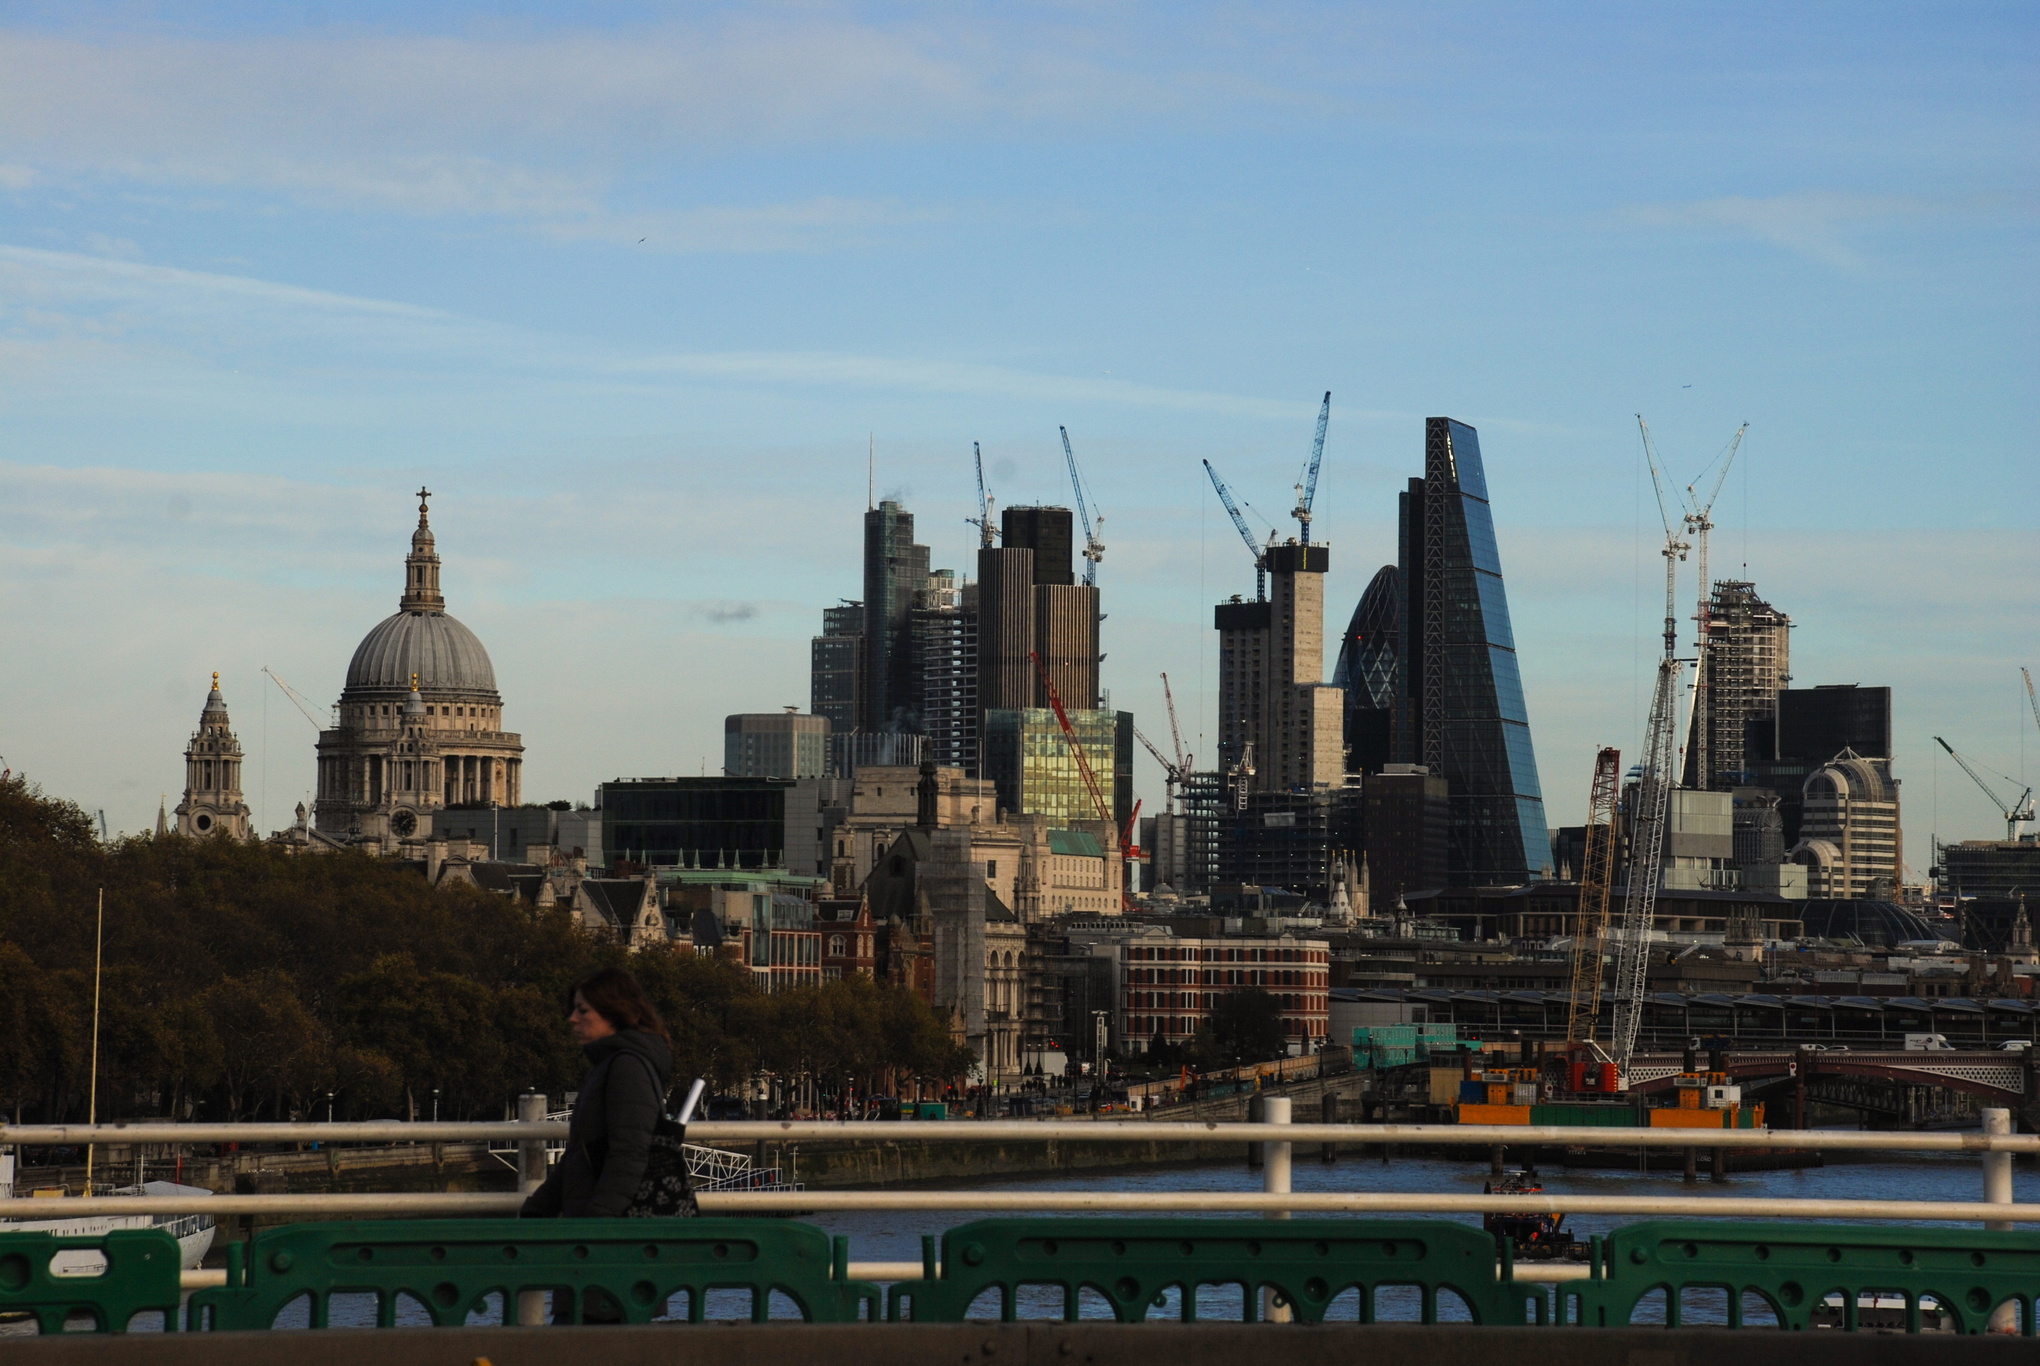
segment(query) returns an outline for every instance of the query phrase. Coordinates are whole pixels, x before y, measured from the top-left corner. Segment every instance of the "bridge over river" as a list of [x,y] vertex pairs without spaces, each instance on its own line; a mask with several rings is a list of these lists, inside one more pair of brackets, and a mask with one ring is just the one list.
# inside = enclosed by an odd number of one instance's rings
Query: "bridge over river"
[[[1316,1179],[1292,1189],[1292,1146],[1605,1143],[1601,1128],[1292,1124],[1288,1099],[1270,1096],[1260,1124],[1031,1120],[916,1122],[922,1141],[1102,1141],[1261,1145],[1262,1189],[1012,1188],[703,1192],[698,1220],[512,1220],[519,1194],[153,1195],[0,1202],[0,1217],[280,1214],[307,1219],[228,1242],[225,1268],[182,1271],[167,1233],[131,1227],[73,1240],[0,1230],[0,1314],[28,1315],[43,1338],[7,1344],[9,1362],[380,1362],[693,1362],[1080,1363],[1231,1363],[1272,1343],[1298,1364],[1389,1352],[1400,1363],[1685,1362],[1732,1353],[1739,1363],[1784,1363],[2030,1359],[2040,1296],[2040,1206],[2015,1202],[2014,1156],[2040,1157],[2040,1136],[2013,1134],[2006,1110],[1990,1108],[1978,1133],[1726,1130],[1708,1139],[1723,1146],[1964,1155],[1980,1165],[1980,1199],[1839,1199],[1763,1196],[1390,1189]],[[0,1126],[0,1144],[512,1141],[528,1189],[565,1130],[530,1096],[517,1123]],[[1577,1214],[1594,1229],[1578,1260],[1529,1262],[1470,1220],[1486,1212]],[[853,1261],[849,1237],[805,1221],[860,1210],[933,1220],[916,1261]],[[749,1121],[695,1124],[688,1137],[704,1143],[894,1141],[901,1124]],[[1690,1131],[1631,1130],[1622,1142],[1646,1148],[1691,1143]],[[59,1254],[97,1256],[96,1275],[58,1268]],[[703,1336],[688,1326],[735,1319],[741,1325]],[[349,1322],[375,1334],[324,1332]]]

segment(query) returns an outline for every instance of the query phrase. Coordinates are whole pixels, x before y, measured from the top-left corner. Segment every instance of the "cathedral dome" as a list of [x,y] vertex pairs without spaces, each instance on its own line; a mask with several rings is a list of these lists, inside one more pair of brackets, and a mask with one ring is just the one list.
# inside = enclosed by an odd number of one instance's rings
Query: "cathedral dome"
[[497,690],[492,664],[482,643],[469,628],[443,612],[412,610],[390,616],[371,630],[356,649],[346,675],[345,692],[411,692],[414,673],[420,693],[485,695],[493,700]]
[[421,489],[419,521],[405,565],[405,582],[398,613],[382,621],[364,637],[351,659],[341,701],[363,694],[411,694],[415,690],[438,697],[452,695],[499,703],[492,664],[484,647],[471,630],[447,614],[440,586],[440,563],[426,513],[425,491]]

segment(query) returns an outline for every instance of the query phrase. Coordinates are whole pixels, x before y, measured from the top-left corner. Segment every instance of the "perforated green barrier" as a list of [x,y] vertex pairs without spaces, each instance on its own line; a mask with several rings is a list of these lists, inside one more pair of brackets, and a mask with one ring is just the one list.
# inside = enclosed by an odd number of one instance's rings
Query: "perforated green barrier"
[[2035,1333],[2035,1295],[2040,1292],[2040,1234],[1924,1226],[1651,1221],[1620,1228],[1605,1239],[1601,1278],[1559,1286],[1568,1310],[1561,1319],[1598,1327],[1628,1326],[1641,1301],[1661,1291],[1665,1326],[1681,1327],[1686,1292],[1718,1292],[1730,1327],[1746,1326],[1745,1295],[1759,1299],[1783,1328],[1829,1327],[1856,1330],[1866,1313],[1902,1319],[1887,1326],[1922,1331],[1922,1297],[1932,1297],[1946,1326],[1960,1333],[1983,1333],[1998,1307],[2013,1302],[2005,1314],[2027,1337]]
[[689,1321],[703,1321],[710,1291],[749,1291],[751,1321],[768,1321],[773,1295],[785,1295],[810,1322],[855,1322],[863,1305],[872,1319],[881,1313],[878,1287],[847,1280],[847,1243],[809,1225],[772,1219],[632,1220],[466,1220],[349,1222],[293,1225],[258,1234],[237,1269],[230,1261],[228,1286],[192,1296],[189,1326],[228,1330],[268,1329],[295,1299],[309,1297],[309,1326],[326,1328],[333,1295],[374,1294],[378,1326],[394,1326],[400,1297],[414,1299],[439,1327],[464,1324],[496,1294],[501,1322],[514,1322],[520,1292],[551,1291],[555,1319],[587,1320],[593,1291],[599,1316],[639,1324],[666,1315],[670,1297],[685,1292]]
[[[64,1237],[48,1232],[0,1232],[0,1312],[31,1314],[42,1333],[62,1333],[66,1318],[74,1314],[91,1315],[97,1332],[123,1333],[136,1313],[162,1313],[164,1328],[175,1328],[180,1296],[180,1249],[170,1234],[156,1229],[122,1229],[95,1236]],[[51,1264],[60,1251],[95,1250],[104,1260],[104,1270],[96,1275],[54,1275]]]
[[889,1317],[938,1322],[963,1321],[981,1294],[998,1291],[1000,1319],[1014,1320],[1023,1287],[1044,1286],[1061,1289],[1063,1318],[1076,1320],[1085,1288],[1102,1296],[1119,1322],[1139,1322],[1174,1289],[1183,1321],[1195,1321],[1199,1286],[1238,1286],[1243,1319],[1258,1320],[1264,1290],[1273,1292],[1298,1322],[1319,1322],[1331,1302],[1350,1289],[1358,1289],[1358,1320],[1376,1322],[1377,1292],[1385,1286],[1409,1287],[1420,1294],[1422,1322],[1439,1322],[1439,1292],[1456,1292],[1476,1323],[1519,1324],[1526,1320],[1522,1287],[1497,1283],[1495,1240],[1477,1228],[1438,1220],[1330,1220],[1270,1221],[1199,1218],[986,1219],[950,1230],[942,1239],[941,1275],[894,1286]]

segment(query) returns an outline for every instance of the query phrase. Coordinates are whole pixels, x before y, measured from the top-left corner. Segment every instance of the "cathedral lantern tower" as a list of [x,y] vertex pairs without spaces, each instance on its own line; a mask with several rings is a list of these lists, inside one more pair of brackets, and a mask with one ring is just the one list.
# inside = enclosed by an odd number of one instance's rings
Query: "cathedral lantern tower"
[[186,781],[183,797],[175,811],[177,832],[190,838],[224,834],[237,840],[250,837],[250,811],[243,801],[241,772],[244,752],[232,730],[227,708],[219,688],[219,675],[216,671],[198,726],[185,753]]
[[315,828],[327,838],[388,853],[420,850],[431,832],[432,812],[446,808],[515,806],[521,802],[522,737],[503,730],[503,706],[488,653],[471,630],[446,613],[435,537],[428,520],[428,490],[420,489],[419,517],[405,564],[398,611],[372,629],[354,652],[337,710],[339,723],[319,736]]

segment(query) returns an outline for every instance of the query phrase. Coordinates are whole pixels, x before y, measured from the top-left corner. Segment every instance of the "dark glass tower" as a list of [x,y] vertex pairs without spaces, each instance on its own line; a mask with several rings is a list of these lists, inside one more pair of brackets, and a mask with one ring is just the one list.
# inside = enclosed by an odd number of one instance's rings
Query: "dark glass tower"
[[1476,430],[1447,417],[1426,421],[1425,473],[1400,498],[1400,571],[1405,594],[1400,655],[1401,692],[1396,739],[1398,761],[1422,765],[1448,783],[1450,807],[1448,878],[1455,886],[1523,882],[1550,865],[1550,846]]
[[929,584],[930,549],[914,543],[914,516],[890,498],[865,514],[862,677],[858,706],[858,728],[868,732],[919,731],[914,709],[916,688],[911,616],[919,593]]

